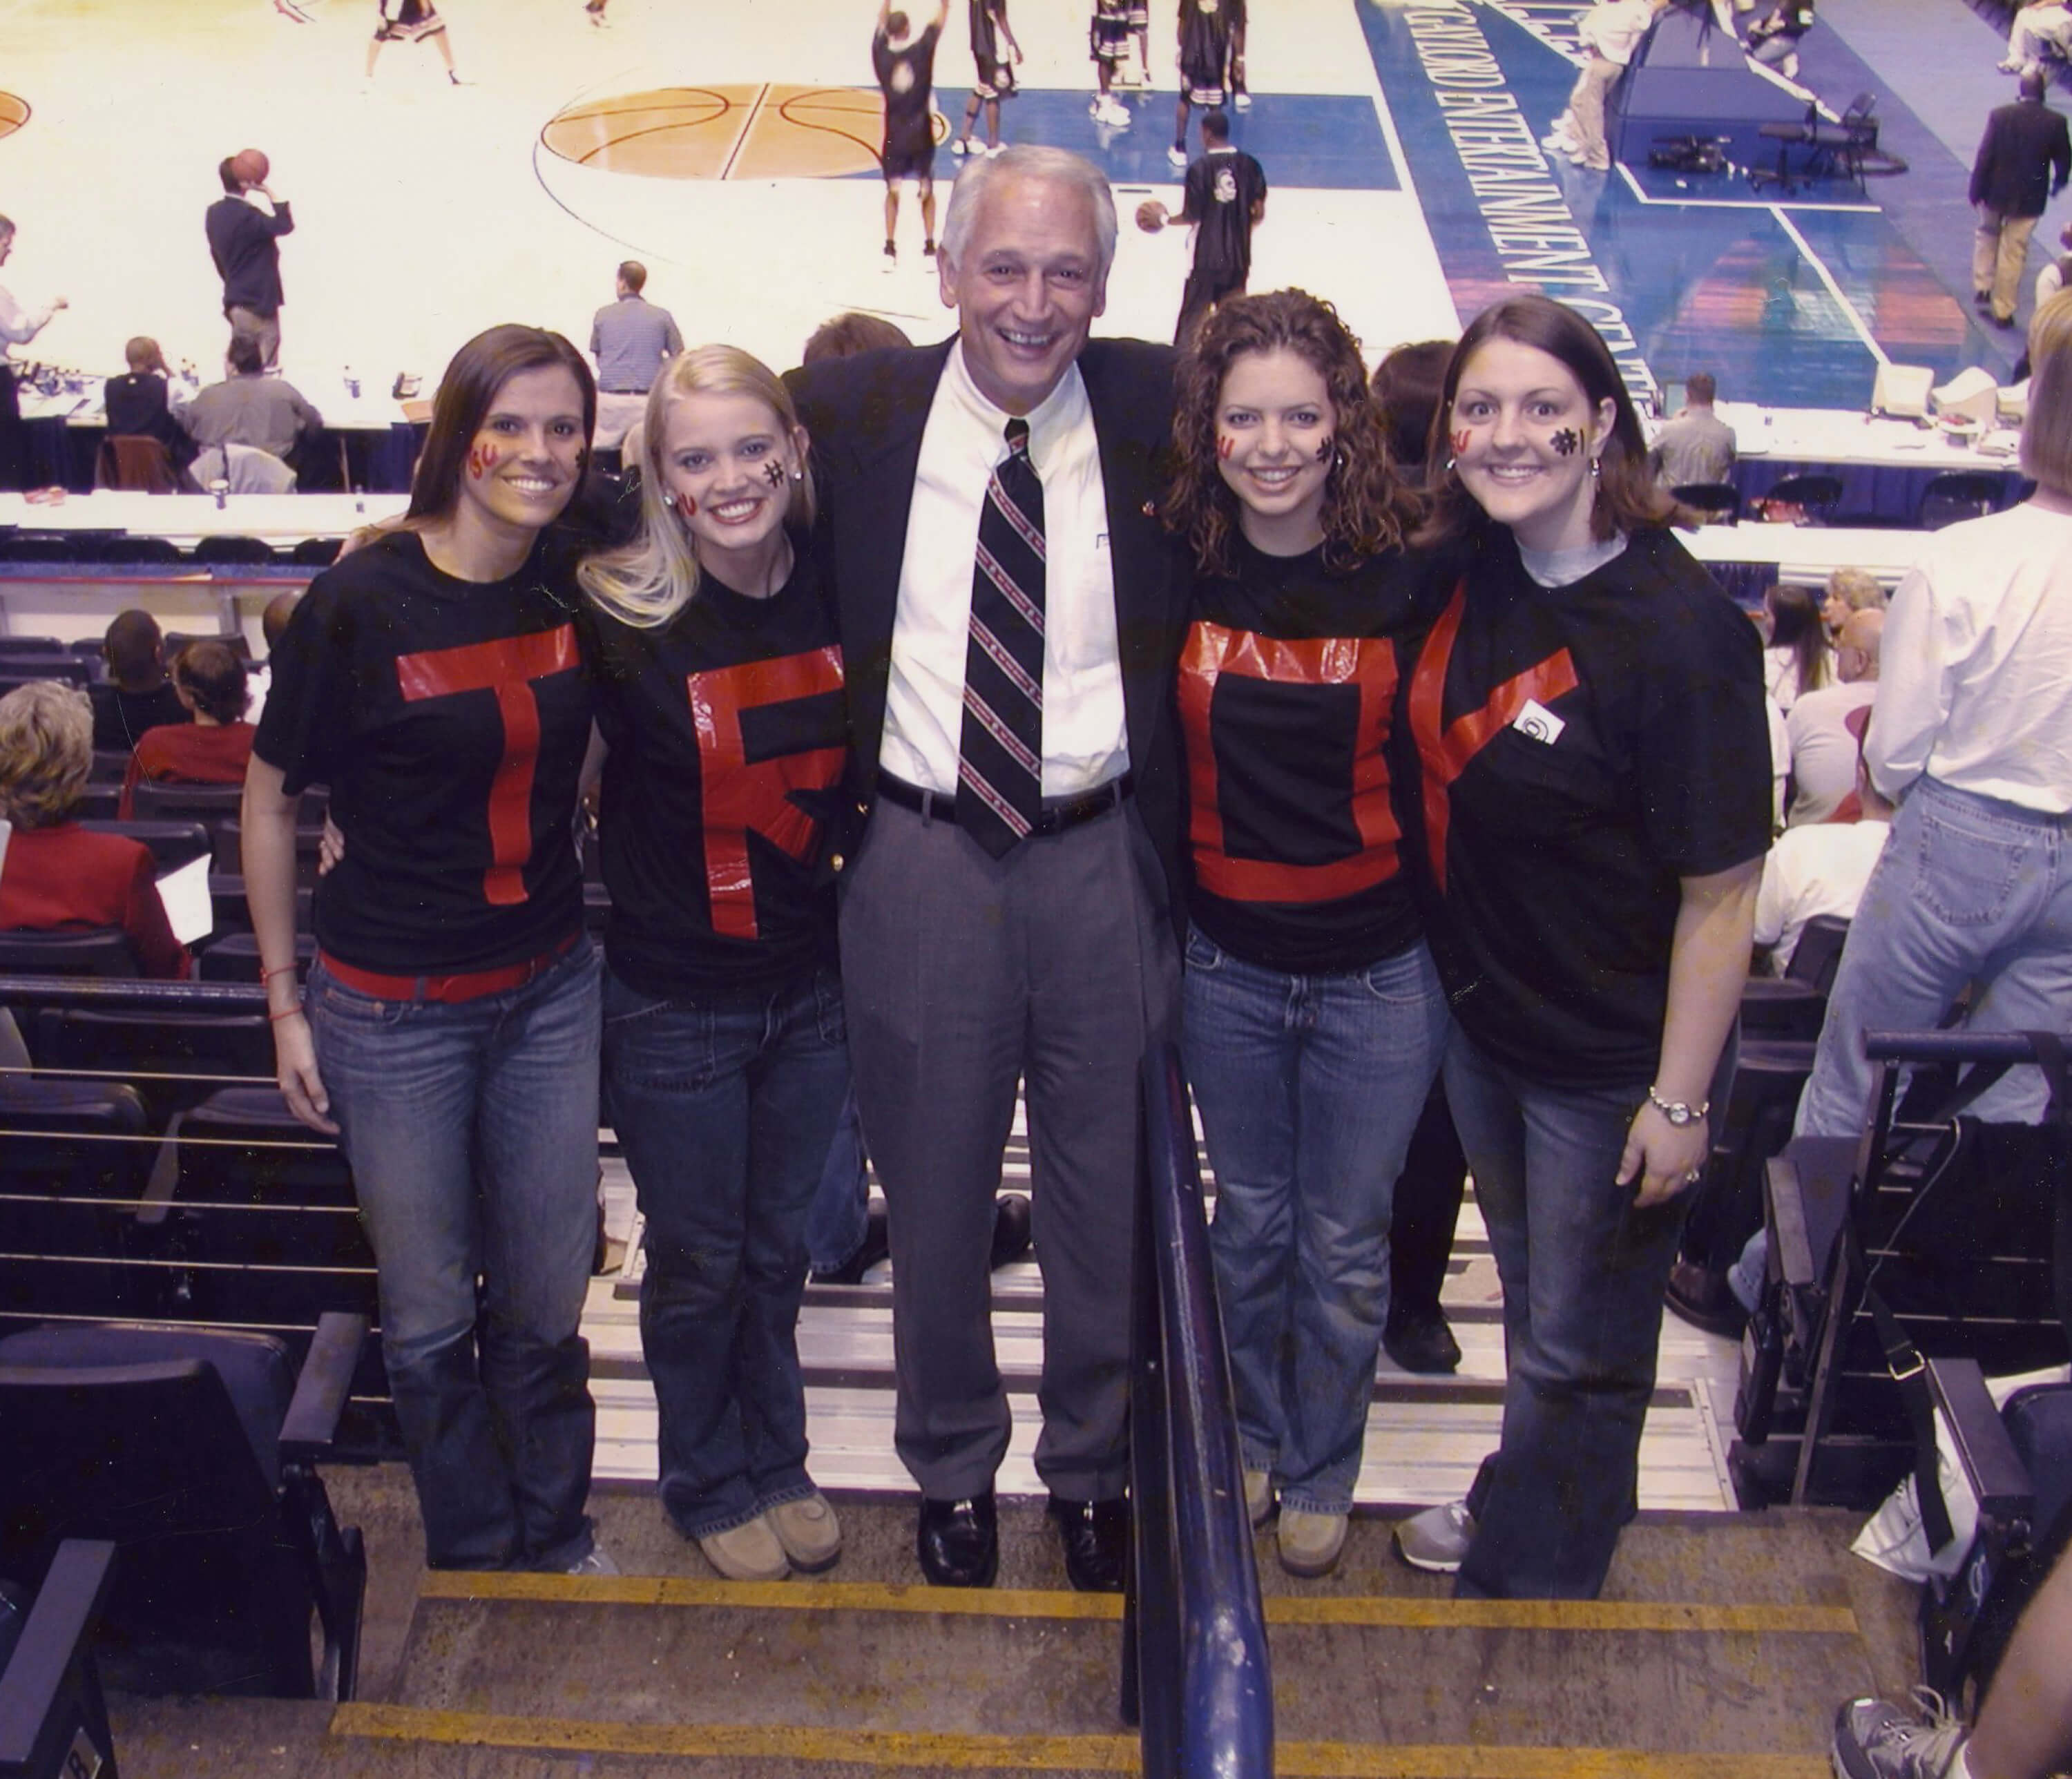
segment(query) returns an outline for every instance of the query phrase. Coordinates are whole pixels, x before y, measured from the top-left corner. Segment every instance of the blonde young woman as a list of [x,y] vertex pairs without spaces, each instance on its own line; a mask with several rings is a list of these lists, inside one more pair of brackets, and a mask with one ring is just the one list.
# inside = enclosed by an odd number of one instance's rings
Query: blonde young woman
[[746,352],[709,345],[674,358],[651,394],[639,448],[643,509],[639,536],[582,569],[604,754],[599,829],[610,898],[603,1050],[606,1099],[646,1215],[648,1262],[640,1298],[643,1344],[660,1411],[659,1460],[664,1510],[724,1576],[754,1580],[825,1568],[840,1555],[838,1521],[810,1478],[795,1325],[807,1267],[804,1226],[849,1079],[831,885],[819,871],[820,795],[831,796],[843,763],[843,672],[834,616],[806,542],[813,506],[806,437],[782,383]]

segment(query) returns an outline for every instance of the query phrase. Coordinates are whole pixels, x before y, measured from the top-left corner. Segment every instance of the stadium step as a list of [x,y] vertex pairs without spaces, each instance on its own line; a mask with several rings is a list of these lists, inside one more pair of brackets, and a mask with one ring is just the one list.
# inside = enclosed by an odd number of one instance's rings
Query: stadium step
[[[391,1625],[372,1631],[361,1700],[340,1707],[117,1700],[117,1750],[125,1776],[303,1772],[330,1779],[401,1773],[431,1779],[557,1779],[580,1773],[785,1775],[1119,1773],[1139,1770],[1136,1740],[1116,1715],[1120,1600],[1071,1593],[1038,1502],[1002,1502],[1002,1586],[957,1594],[915,1585],[910,1502],[843,1502],[846,1551],[832,1577],[765,1585],[719,1583],[646,1496],[603,1501],[600,1527],[626,1575],[607,1579],[417,1571],[381,1607]],[[1852,1515],[1774,1510],[1762,1516],[1646,1516],[1628,1531],[1604,1601],[1455,1603],[1444,1580],[1408,1571],[1388,1551],[1389,1517],[1361,1513],[1339,1573],[1319,1584],[1285,1578],[1265,1533],[1257,1549],[1272,1648],[1280,1773],[1469,1779],[1816,1779],[1836,1700],[1906,1678],[1904,1596],[1845,1552]],[[377,1544],[408,1535],[373,1514]]]

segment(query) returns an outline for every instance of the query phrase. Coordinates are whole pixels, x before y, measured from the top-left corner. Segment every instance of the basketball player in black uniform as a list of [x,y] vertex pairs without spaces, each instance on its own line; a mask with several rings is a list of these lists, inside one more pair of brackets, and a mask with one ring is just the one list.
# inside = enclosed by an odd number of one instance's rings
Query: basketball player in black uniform
[[884,98],[884,138],[881,158],[885,180],[886,269],[896,266],[895,232],[900,179],[911,176],[917,185],[924,228],[924,255],[935,256],[933,169],[935,150],[931,101],[933,57],[948,14],[949,0],[941,0],[933,22],[911,39],[907,14],[891,10],[890,0],[883,0],[872,43],[873,68]]
[[1175,139],[1167,158],[1175,168],[1184,169],[1189,165],[1185,142],[1190,108],[1195,105],[1207,109],[1220,108],[1227,101],[1234,33],[1242,33],[1242,0],[1180,0],[1178,22],[1178,62],[1180,80],[1177,106]]
[[[1013,64],[1022,60],[1022,52],[1009,24],[1007,0],[968,0],[971,45],[976,67],[976,81],[968,101],[960,136],[951,144],[953,154],[962,156],[972,152],[972,134],[982,104],[985,107],[988,151],[997,151],[1000,146],[1000,101],[1016,92]],[[1004,40],[1009,54],[1002,55],[1000,47]]]
[[1257,159],[1230,145],[1228,119],[1219,109],[1206,111],[1200,125],[1204,151],[1187,170],[1182,211],[1170,216],[1154,200],[1140,210],[1140,224],[1153,233],[1167,220],[1194,226],[1194,265],[1185,289],[1174,339],[1175,346],[1187,347],[1195,331],[1217,303],[1245,290],[1250,268],[1252,228],[1264,218],[1268,186]]
[[1118,128],[1128,126],[1132,115],[1113,93],[1112,84],[1116,70],[1127,56],[1130,30],[1128,0],[1095,0],[1090,26],[1090,52],[1096,68],[1097,92],[1090,106],[1090,114],[1100,123]]
[[446,24],[430,0],[378,0],[379,19],[368,51],[366,76],[371,80],[383,45],[391,41],[432,42],[442,57],[450,83],[460,84]]

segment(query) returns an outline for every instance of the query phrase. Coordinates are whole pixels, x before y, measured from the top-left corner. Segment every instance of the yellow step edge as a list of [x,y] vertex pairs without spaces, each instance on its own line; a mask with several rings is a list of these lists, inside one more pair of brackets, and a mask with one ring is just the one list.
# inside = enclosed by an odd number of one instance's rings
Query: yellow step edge
[[[451,1601],[495,1600],[681,1608],[727,1607],[800,1612],[844,1611],[1112,1621],[1121,1617],[1121,1596],[1054,1590],[958,1589],[869,1583],[738,1583],[682,1577],[576,1577],[536,1573],[426,1571],[420,1584],[420,1599]],[[1457,1600],[1412,1597],[1275,1596],[1264,1601],[1268,1624],[1568,1632],[1723,1633],[1856,1636],[1858,1621],[1850,1608],[1810,1605],[1539,1600]]]
[[[590,1720],[482,1714],[357,1703],[337,1706],[330,1726],[333,1736],[453,1745],[662,1758],[772,1759],[993,1772],[1136,1772],[1140,1764],[1135,1736],[1004,1736],[748,1725],[633,1725]],[[1706,1754],[1593,1748],[1572,1748],[1437,1744],[1389,1746],[1331,1742],[1281,1742],[1276,1748],[1276,1770],[1290,1779],[1825,1779],[1830,1770],[1824,1756],[1771,1753]]]

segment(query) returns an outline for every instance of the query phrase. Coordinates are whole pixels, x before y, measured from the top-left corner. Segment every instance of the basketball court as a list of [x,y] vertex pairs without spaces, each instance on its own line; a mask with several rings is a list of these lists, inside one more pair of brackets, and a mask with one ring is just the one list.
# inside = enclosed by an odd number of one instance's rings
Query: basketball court
[[[224,154],[262,146],[298,225],[284,246],[284,371],[320,404],[349,365],[371,393],[407,372],[432,383],[457,342],[491,322],[523,318],[586,339],[620,258],[639,257],[689,339],[731,341],[782,367],[818,323],[849,307],[885,314],[920,340],[947,329],[912,202],[902,205],[898,266],[883,270],[869,0],[612,0],[609,28],[593,28],[578,0],[447,0],[442,7],[463,86],[450,87],[431,45],[390,44],[371,81],[364,72],[372,0],[304,0],[305,22],[253,0],[12,0],[0,87],[0,207],[19,227],[5,282],[24,303],[69,297],[32,355],[98,376],[119,368],[123,340],[145,332],[209,376],[225,335],[200,224]],[[1529,283],[1579,303],[1608,335],[1636,389],[1711,368],[1736,400],[1860,408],[1881,361],[2005,368],[2015,343],[1981,331],[1968,307],[1962,157],[1856,55],[1848,27],[1879,6],[1975,35],[1984,96],[1993,98],[1994,34],[1952,0],[1833,0],[1806,47],[1806,80],[1834,109],[1863,81],[1879,84],[1888,138],[1914,145],[1906,177],[1757,195],[1740,175],[1682,176],[1626,164],[1597,175],[1550,162],[1537,146],[1572,80],[1573,0],[1260,0],[1249,44],[1253,109],[1235,116],[1235,139],[1263,162],[1273,190],[1256,242],[1254,289],[1298,283],[1335,301],[1375,358],[1396,342],[1444,335],[1500,290]],[[1127,220],[1141,197],[1178,198],[1165,156],[1174,118],[1172,9],[1154,7],[1152,91],[1128,93],[1131,128],[1094,122],[1083,0],[1016,0],[1022,93],[1003,107],[1005,136],[1076,148],[1109,171],[1125,222],[1102,331],[1169,337],[1187,262],[1184,232],[1143,236]],[[960,123],[972,68],[959,4],[936,57],[939,140]],[[944,193],[960,163],[943,149],[936,168]]]

